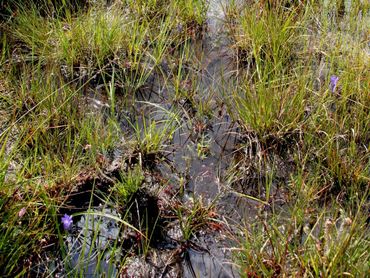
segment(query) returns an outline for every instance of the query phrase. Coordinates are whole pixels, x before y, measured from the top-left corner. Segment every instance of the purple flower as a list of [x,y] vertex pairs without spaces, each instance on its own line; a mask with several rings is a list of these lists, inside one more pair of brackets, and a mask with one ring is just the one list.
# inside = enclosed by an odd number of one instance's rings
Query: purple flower
[[66,230],[70,230],[72,227],[73,223],[72,216],[70,216],[66,214],[62,217],[61,221],[63,225],[63,228]]
[[339,78],[338,76],[334,75],[333,74],[330,78],[330,82],[329,87],[332,93],[334,93],[336,89]]

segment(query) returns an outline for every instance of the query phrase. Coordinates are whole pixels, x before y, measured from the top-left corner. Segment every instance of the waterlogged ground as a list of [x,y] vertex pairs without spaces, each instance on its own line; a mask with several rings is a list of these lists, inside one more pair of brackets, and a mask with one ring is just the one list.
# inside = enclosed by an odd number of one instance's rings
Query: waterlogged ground
[[[352,1],[323,1],[321,13],[300,1],[227,1],[228,0],[191,1],[178,4],[181,12],[168,17],[178,22],[172,26],[162,15],[167,8],[162,2],[113,1],[91,10],[90,16],[118,32],[105,33],[93,24],[87,48],[72,37],[89,30],[89,21],[80,30],[73,17],[63,13],[66,22],[37,25],[37,18],[32,23],[40,27],[51,26],[49,31],[41,30],[40,34],[21,24],[24,20],[15,13],[5,16],[4,29],[20,44],[9,53],[3,50],[2,66],[16,65],[9,70],[16,78],[27,70],[34,76],[20,84],[20,106],[12,112],[0,106],[5,115],[15,114],[14,122],[4,120],[0,141],[5,147],[0,154],[6,160],[3,183],[8,191],[0,191],[0,210],[14,210],[15,230],[9,232],[1,225],[5,240],[30,229],[33,214],[42,215],[29,236],[41,249],[29,247],[28,253],[10,257],[0,254],[0,264],[12,260],[12,267],[4,268],[4,275],[19,273],[33,277],[332,277],[347,274],[355,277],[366,277],[367,266],[361,263],[369,258],[369,75],[366,69],[369,62],[368,32],[351,21],[351,16],[362,22],[368,22],[369,7]],[[2,104],[11,102],[7,94],[13,77],[0,79],[0,92],[4,92]],[[339,61],[345,55],[353,55],[353,73]],[[353,52],[341,44],[336,51],[324,37],[333,38],[333,45],[345,41],[355,49]],[[61,216],[72,215],[73,226],[63,228]],[[35,113],[36,120],[24,129],[18,127]],[[131,26],[124,31],[131,32],[127,41],[118,26]],[[0,250],[14,250],[0,240]],[[25,189],[19,186],[12,190],[8,184],[28,184]],[[47,155],[54,152],[62,158],[55,161]],[[36,93],[48,90],[50,84],[52,93],[46,96]],[[339,258],[349,256],[343,269]],[[43,31],[48,33],[47,44],[43,45]],[[46,90],[38,73],[44,72]],[[107,47],[100,39],[112,39]],[[56,115],[71,114],[71,120]],[[21,144],[19,154],[11,151]],[[58,39],[66,44],[59,50]],[[52,77],[61,74],[55,85]],[[42,106],[49,98],[53,100],[45,107]],[[191,14],[200,9],[205,13]]]
[[[165,180],[166,189],[170,194],[159,194],[158,200],[153,201],[154,208],[160,203],[168,203],[168,198],[184,206],[192,207],[196,201],[200,206],[209,207],[215,220],[196,231],[196,236],[188,242],[184,243],[184,236],[177,220],[165,220],[170,223],[161,229],[161,236],[154,232],[153,246],[146,256],[138,254],[128,257],[124,267],[124,276],[135,277],[239,277],[238,267],[233,263],[231,249],[237,245],[230,236],[238,230],[231,227],[246,221],[252,221],[256,214],[257,203],[244,198],[226,184],[225,176],[239,142],[238,132],[223,104],[223,86],[232,79],[233,57],[225,31],[224,20],[224,3],[210,0],[205,30],[197,30],[196,38],[191,41],[189,48],[197,63],[189,69],[191,79],[186,80],[189,90],[197,89],[195,101],[205,102],[208,110],[206,114],[199,110],[189,99],[182,98],[173,103],[174,88],[162,84],[163,78],[155,76],[148,86],[135,98],[134,111],[126,111],[132,118],[139,117],[140,131],[145,129],[141,115],[150,115],[150,120],[159,121],[168,121],[168,111],[175,111],[180,126],[173,135],[172,142],[164,149],[164,160],[152,162],[157,178],[148,177],[150,182],[144,185],[145,190],[140,194],[151,194],[156,197],[154,179]],[[107,217],[83,216],[76,224],[75,236],[70,235],[65,238],[71,257],[70,265],[74,268],[86,268],[86,275],[99,276],[103,274],[95,272],[98,262],[97,253],[104,252],[100,267],[107,276],[116,275],[122,266],[106,263],[113,258],[118,262],[126,255],[119,251],[114,256],[114,246],[110,252],[107,242],[116,240],[119,235],[119,223]],[[98,95],[92,95],[87,99],[97,114],[109,110],[110,103],[101,98],[98,89],[91,88]],[[139,217],[150,217],[159,222],[163,221],[167,213],[165,205],[164,210],[148,216],[143,215]],[[94,239],[92,219],[87,222],[88,217],[101,221],[98,236]],[[98,205],[97,212],[117,216],[117,211],[103,208],[102,204]],[[119,167],[119,147],[115,152],[111,167]],[[130,130],[130,126],[125,116],[121,122],[122,127]],[[122,109],[118,103],[115,109],[120,113]],[[86,251],[81,245],[81,241],[86,243]],[[98,248],[92,247],[95,239]],[[173,194],[181,190],[181,194]],[[117,96],[117,103],[121,101]]]

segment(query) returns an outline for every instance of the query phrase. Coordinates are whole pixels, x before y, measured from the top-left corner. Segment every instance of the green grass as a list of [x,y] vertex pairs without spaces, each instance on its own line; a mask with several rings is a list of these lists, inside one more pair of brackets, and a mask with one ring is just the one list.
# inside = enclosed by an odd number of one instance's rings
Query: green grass
[[[133,150],[145,155],[161,153],[177,127],[176,115],[157,106],[164,114],[171,115],[170,119],[158,122],[143,114],[144,133],[134,122],[135,131],[132,135],[123,133],[114,117],[117,96],[122,90],[127,99],[134,98],[136,93],[156,71],[161,72],[160,66],[169,51],[169,47],[176,47],[187,39],[186,29],[179,32],[176,24],[192,27],[193,21],[200,25],[204,24],[206,7],[203,1],[185,2],[172,1],[169,6],[159,1],[144,2],[140,5],[131,1],[118,1],[109,7],[99,3],[79,8],[66,1],[54,6],[45,1],[41,10],[39,4],[12,3],[10,12],[6,22],[1,22],[1,83],[0,178],[1,235],[0,248],[0,263],[1,275],[22,276],[30,273],[31,268],[41,262],[39,256],[47,245],[62,247],[64,234],[60,227],[60,211],[83,176],[104,171],[106,154],[119,145],[123,135],[132,142]],[[121,182],[116,182],[108,203],[118,199],[121,207],[141,185],[144,177],[138,171],[122,172]],[[105,116],[86,105],[86,88],[97,78],[103,79],[106,89],[103,93],[109,98],[110,116]],[[141,11],[130,10],[142,7]],[[118,221],[127,223],[117,216]],[[164,6],[158,10],[157,5]]]
[[178,218],[181,232],[182,232],[184,242],[190,240],[194,237],[203,229],[210,228],[210,224],[215,223],[218,221],[215,217],[216,215],[214,211],[214,204],[205,205],[203,200],[200,198],[198,199],[190,199],[188,204],[181,204],[175,208],[175,212]]
[[369,256],[367,251],[369,244],[369,238],[367,228],[363,218],[359,218],[355,215],[351,217],[344,215],[334,215],[329,212],[320,212],[310,213],[311,223],[303,223],[299,216],[298,212],[293,212],[285,222],[283,216],[278,219],[261,219],[250,225],[250,229],[244,230],[245,240],[238,255],[242,265],[242,277],[261,276],[267,277],[286,276],[327,277],[336,277],[346,275],[358,277],[365,277],[369,270],[368,262]]
[[139,189],[142,184],[144,180],[144,176],[142,170],[139,166],[137,166],[133,169],[129,169],[126,173],[121,173],[120,178],[122,180],[120,183],[116,183],[113,189],[116,195],[116,200],[120,203],[125,204],[125,203],[129,197]]
[[[121,233],[133,232],[143,241],[131,245],[127,254],[120,253],[123,238],[115,238],[108,244],[117,257],[110,257],[109,266],[119,264],[124,272],[126,255],[150,255],[153,227],[139,219],[139,228],[132,225],[128,206],[132,196],[153,186],[155,192],[172,183],[180,189],[168,201],[172,219],[182,233],[180,244],[195,240],[200,232],[231,226],[217,219],[217,198],[207,205],[199,195],[187,203],[179,201],[185,197],[186,177],[167,180],[156,170],[173,150],[174,137],[187,128],[199,160],[205,163],[214,156],[214,134],[225,109],[237,131],[234,157],[226,172],[220,171],[220,184],[258,203],[255,221],[232,226],[228,234],[236,244],[235,263],[244,277],[276,277],[280,276],[333,277],[344,276],[365,277],[369,270],[369,229],[368,224],[370,169],[370,84],[368,30],[370,5],[365,1],[353,1],[350,7],[343,1],[255,1],[242,5],[232,1],[227,5],[224,25],[230,42],[228,53],[234,58],[233,75],[222,71],[217,87],[204,87],[203,65],[198,43],[206,39],[208,0],[179,1],[113,1],[109,6],[102,0],[83,7],[66,0],[55,2],[42,0],[29,3],[13,1],[0,20],[0,275],[7,277],[33,276],[36,265],[45,264],[45,251],[58,250],[54,255],[64,262],[69,276],[82,276],[85,271],[83,252],[89,252],[87,239],[98,240],[103,218],[118,222]],[[61,216],[85,185],[91,192],[89,204],[83,212],[73,212],[74,219],[83,218],[95,227],[90,235],[78,234],[82,250],[78,267],[69,265],[72,254],[65,242],[68,233],[61,228]],[[102,273],[107,249],[103,249],[97,256],[96,273]],[[105,109],[100,110],[91,105],[92,93]],[[112,162],[116,150],[122,151],[118,166]],[[330,79],[334,75],[339,77],[335,90],[331,90]],[[152,93],[158,101],[136,99]],[[97,211],[92,204],[98,199],[104,210]],[[46,267],[45,275],[53,275],[53,268]],[[122,215],[112,212],[115,207]],[[192,133],[200,136],[193,140]],[[176,164],[169,167],[176,170]]]
[[[244,158],[237,160],[231,177],[234,182],[251,185],[250,173],[254,171],[263,179],[256,194],[247,198],[258,199],[266,205],[271,189],[271,181],[279,182],[279,171],[288,179],[289,204],[296,204],[286,212],[289,216],[279,216],[277,212],[247,227],[241,250],[240,263],[246,277],[263,276],[270,277],[283,276],[336,277],[346,275],[364,277],[368,270],[366,250],[369,246],[368,229],[366,222],[366,211],[369,193],[369,111],[369,60],[365,26],[369,21],[369,6],[356,0],[341,16],[342,5],[329,4],[324,5],[312,2],[290,6],[262,7],[258,3],[241,7],[232,4],[228,10],[229,27],[237,53],[240,77],[230,96],[228,105],[231,114],[241,127],[246,140],[242,148],[246,149]],[[330,88],[331,75],[339,76],[339,81],[334,92]],[[298,231],[306,235],[304,241],[295,239]],[[270,205],[275,212],[274,198],[270,199]],[[284,163],[290,167],[286,170]]]

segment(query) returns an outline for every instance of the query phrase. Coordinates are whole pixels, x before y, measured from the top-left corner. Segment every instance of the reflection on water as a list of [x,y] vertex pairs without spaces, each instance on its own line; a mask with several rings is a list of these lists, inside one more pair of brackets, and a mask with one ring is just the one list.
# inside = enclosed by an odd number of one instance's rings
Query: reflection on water
[[85,277],[112,277],[117,276],[118,272],[116,265],[121,259],[121,251],[115,247],[120,231],[120,227],[119,223],[111,218],[101,216],[102,213],[111,216],[119,216],[113,209],[103,209],[101,210],[93,210],[81,217],[76,226],[78,233],[68,234],[65,241],[67,248],[66,264],[71,269],[80,271],[80,274],[76,273],[75,275],[82,275]]

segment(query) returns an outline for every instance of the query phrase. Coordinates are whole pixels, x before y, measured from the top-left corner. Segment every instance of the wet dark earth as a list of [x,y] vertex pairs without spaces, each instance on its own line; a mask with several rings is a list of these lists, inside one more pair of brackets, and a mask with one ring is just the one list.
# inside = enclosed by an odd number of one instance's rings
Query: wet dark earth
[[[223,22],[223,3],[216,0],[210,2],[207,25],[193,41],[191,47],[200,67],[188,69],[190,78],[184,81],[183,90],[189,90],[189,97],[173,98],[174,88],[162,84],[164,78],[153,74],[143,89],[139,91],[130,105],[117,94],[117,103],[114,112],[124,134],[136,133],[130,122],[136,121],[142,133],[148,121],[165,122],[172,115],[176,115],[176,122],[179,126],[173,134],[171,142],[167,142],[160,155],[133,153],[127,155],[124,141],[113,150],[101,156],[101,172],[84,172],[77,179],[67,201],[60,210],[60,215],[73,214],[74,226],[64,237],[65,250],[55,250],[55,244],[42,256],[43,265],[34,267],[34,275],[41,275],[46,271],[56,277],[81,275],[89,277],[240,277],[239,270],[233,259],[240,235],[240,226],[254,220],[261,208],[268,205],[244,196],[250,193],[248,188],[230,187],[231,168],[243,140],[239,135],[237,125],[233,123],[224,104],[225,92],[233,81],[233,57]],[[139,190],[132,194],[122,207],[119,200],[112,201],[112,189],[116,183],[121,181],[120,172],[131,168],[138,163],[146,170]],[[112,116],[111,103],[101,95],[105,85],[95,84],[86,90],[86,100],[93,113],[102,113],[108,117]],[[197,90],[193,96],[190,90]],[[199,107],[204,107],[204,111],[199,111]]]

